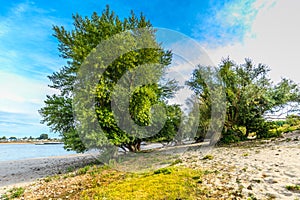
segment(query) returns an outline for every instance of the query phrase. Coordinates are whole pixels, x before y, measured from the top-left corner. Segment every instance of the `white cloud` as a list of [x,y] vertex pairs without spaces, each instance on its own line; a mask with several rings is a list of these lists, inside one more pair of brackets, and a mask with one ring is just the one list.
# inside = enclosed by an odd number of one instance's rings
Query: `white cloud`
[[34,2],[26,1],[26,2],[13,5],[4,16],[0,14],[0,56],[1,70],[11,71],[20,74],[25,71],[31,73],[31,75],[45,77],[46,73],[50,73],[57,70],[62,65],[66,63],[58,57],[57,43],[52,35],[53,33],[52,26],[55,24],[65,24],[64,19],[60,19],[54,16],[53,17],[55,11],[42,9],[36,6]]
[[244,58],[251,58],[256,63],[263,63],[268,65],[271,69],[270,76],[276,83],[283,77],[289,78],[299,83],[300,81],[300,75],[299,56],[300,52],[299,48],[300,44],[300,20],[300,1],[288,0],[277,0],[277,2],[265,0],[257,0],[254,5],[253,9],[257,9],[257,13],[247,33],[245,33],[243,40],[237,41],[231,44],[228,44],[224,46],[220,45],[216,47],[214,45],[206,44],[206,48],[211,58],[215,63],[219,63],[222,57],[231,56],[229,57],[239,63],[244,62]]
[[14,4],[5,15],[0,16],[0,85],[1,92],[0,97],[0,112],[19,113],[33,114],[37,119],[37,111],[42,105],[46,95],[54,92],[47,86],[50,82],[46,77],[65,63],[58,57],[56,47],[57,46],[52,37],[52,26],[55,22],[64,20],[50,16],[52,11],[48,11],[37,7],[34,2],[26,1],[24,3]]
[[42,133],[48,133],[49,129],[44,125],[40,124],[41,117],[37,111],[43,106],[46,94],[50,94],[55,92],[55,91],[47,87],[47,83],[40,80],[32,79],[18,75],[1,71],[0,72],[0,88],[1,92],[0,97],[0,135],[13,136],[23,137],[24,136],[37,136]]
[[58,57],[57,44],[52,35],[52,25],[57,24],[65,24],[65,19],[60,19],[54,16],[55,12],[54,10],[41,9],[33,2],[25,0],[23,3],[10,3],[11,7],[7,12],[0,13],[0,92],[0,134],[8,135],[12,134],[22,136],[37,135],[43,132],[49,132],[46,126],[40,124],[41,117],[37,111],[44,105],[43,101],[46,99],[46,95],[55,93],[56,92],[48,87],[49,81],[46,75],[50,75],[65,63],[62,59]]
[[18,114],[10,113],[0,112],[0,118],[1,116],[0,125],[0,136],[4,136],[4,135],[8,137],[13,136],[19,137],[30,136],[38,136],[42,133],[47,133],[49,132],[48,128],[44,125],[40,124],[39,121],[35,116],[23,114]]
[[212,66],[213,64],[207,55],[207,54],[197,41],[179,32],[173,30],[162,28],[156,28],[158,41],[161,42],[164,49],[172,50],[172,62],[170,66],[166,72],[165,78],[170,80],[175,79],[180,87],[183,87],[178,91],[177,91],[173,98],[168,100],[170,104],[180,104],[183,109],[189,108],[187,107],[186,100],[192,97],[193,92],[186,86],[186,81],[190,80],[192,74],[197,65]]
[[53,94],[55,91],[47,86],[46,82],[41,81],[32,79],[9,73],[0,71],[0,85],[1,89],[0,104],[0,111],[4,112],[29,114],[36,115],[37,111],[43,104],[46,94]]
[[194,25],[193,32],[193,36],[202,42],[208,43],[212,46],[215,47],[219,45],[224,45],[231,44],[242,39],[249,29],[251,25],[257,14],[258,10],[253,8],[259,6],[253,3],[254,0],[246,0],[242,1],[238,0],[225,1],[227,2],[220,1],[216,4],[211,5],[211,9],[209,10],[209,14],[203,16],[200,12],[198,19],[199,22]]
[[0,24],[0,37],[5,34],[7,34],[9,30],[8,26],[6,22],[1,21]]

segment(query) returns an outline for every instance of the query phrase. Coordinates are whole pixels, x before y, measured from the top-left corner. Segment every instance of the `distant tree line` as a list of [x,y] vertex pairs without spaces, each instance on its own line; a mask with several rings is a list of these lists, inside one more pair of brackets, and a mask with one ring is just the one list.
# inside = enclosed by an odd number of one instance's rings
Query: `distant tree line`
[[33,136],[26,137],[28,136],[18,138],[14,136],[9,136],[11,137],[4,136],[0,137],[0,140],[4,140],[2,141],[9,140],[21,140],[19,139],[26,140],[60,140],[56,138],[49,138],[48,134],[42,133],[44,134],[42,134],[38,137],[31,137]]

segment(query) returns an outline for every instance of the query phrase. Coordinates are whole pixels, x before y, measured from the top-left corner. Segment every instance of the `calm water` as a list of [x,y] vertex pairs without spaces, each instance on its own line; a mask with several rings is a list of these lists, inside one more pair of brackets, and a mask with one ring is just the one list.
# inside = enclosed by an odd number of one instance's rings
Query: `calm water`
[[0,144],[0,161],[17,160],[32,158],[36,158],[54,156],[66,155],[70,154],[74,154],[77,152],[69,152],[63,149],[63,144],[48,145],[44,145],[24,144]]

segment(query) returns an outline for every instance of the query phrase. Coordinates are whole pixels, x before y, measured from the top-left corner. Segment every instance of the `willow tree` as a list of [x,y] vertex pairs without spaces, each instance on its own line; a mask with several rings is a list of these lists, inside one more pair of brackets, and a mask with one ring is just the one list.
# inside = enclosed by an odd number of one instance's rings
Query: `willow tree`
[[[96,68],[101,68],[105,69],[96,81],[96,86],[93,92],[95,102],[93,102],[95,109],[97,124],[99,124],[108,142],[114,145],[134,151],[139,151],[141,142],[147,140],[170,137],[169,133],[164,129],[158,133],[150,136],[142,133],[137,129],[130,127],[126,129],[122,128],[122,123],[126,125],[126,121],[123,120],[122,116],[115,116],[114,112],[129,112],[130,119],[136,124],[141,127],[146,127],[154,123],[158,122],[160,118],[155,118],[152,107],[156,105],[167,108],[165,100],[172,96],[177,87],[175,81],[160,81],[163,75],[167,66],[170,64],[172,55],[170,51],[164,51],[156,41],[155,32],[150,22],[142,14],[138,17],[132,12],[130,16],[121,20],[115,13],[110,11],[108,5],[100,17],[96,12],[90,18],[77,15],[73,15],[74,27],[70,32],[63,27],[54,26],[54,36],[59,40],[59,49],[62,58],[66,59],[67,65],[63,67],[57,72],[53,73],[49,78],[52,82],[51,87],[58,90],[58,94],[47,96],[44,107],[40,110],[43,120],[53,131],[60,133],[65,144],[66,149],[82,152],[89,148],[97,148],[99,141],[84,141],[77,129],[78,122],[74,116],[74,90],[79,81],[77,77],[86,74],[85,80],[94,75],[89,75],[89,70],[79,72],[87,63]],[[141,66],[145,66],[142,70],[142,81],[146,80],[145,84],[134,85],[136,75],[135,71]],[[106,63],[107,58],[118,51],[123,52],[115,58],[110,63]],[[124,97],[128,99],[129,94],[129,106],[122,106],[122,102],[115,102]],[[112,41],[115,36],[119,38],[119,43],[111,43],[111,45],[101,46],[103,43]],[[81,121],[86,115],[86,113],[80,113]],[[137,48],[139,44],[146,46],[145,48]],[[122,51],[129,46],[133,47],[127,51]],[[120,87],[122,80],[125,87]],[[86,117],[85,121],[90,120]],[[83,125],[82,120],[79,124]],[[113,96],[117,93],[117,97]],[[83,102],[76,102],[80,104]]]
[[[239,65],[228,59],[224,59],[215,73],[221,78],[226,95],[226,116],[222,136],[223,141],[228,142],[247,139],[250,134],[255,135],[260,138],[269,136],[269,125],[264,116],[266,113],[274,111],[274,109],[283,108],[288,102],[299,102],[299,92],[297,84],[290,80],[286,79],[282,79],[282,81],[275,85],[271,81],[268,77],[268,73],[270,70],[267,66],[262,64],[254,65],[250,59],[246,59],[244,64]],[[203,75],[207,74],[213,78],[211,71],[210,69],[204,66],[198,66],[198,68],[194,71],[191,79],[187,84],[193,89],[200,99],[200,119],[199,130],[205,130],[210,119],[210,112],[211,102],[215,99],[211,98],[210,89],[208,88]]]

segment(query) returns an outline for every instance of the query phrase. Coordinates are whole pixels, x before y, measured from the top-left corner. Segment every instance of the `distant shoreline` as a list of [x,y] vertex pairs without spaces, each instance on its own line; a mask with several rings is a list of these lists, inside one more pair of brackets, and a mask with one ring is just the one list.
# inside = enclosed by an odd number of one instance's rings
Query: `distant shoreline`
[[[57,142],[47,141],[18,141],[16,142],[12,141],[14,142],[4,141],[6,142],[1,141],[0,144],[0,145],[13,144],[38,144],[45,143],[49,143],[53,144],[51,143],[55,143]],[[59,142],[59,144],[64,144],[61,142]]]
[[69,169],[74,169],[79,168],[91,163],[96,163],[98,154],[91,154],[87,153],[85,154],[73,154],[69,155],[55,156],[40,158],[32,158],[20,160],[4,161],[0,161],[0,195],[9,188],[15,187],[19,185],[24,185],[29,184],[35,181],[39,178],[44,178],[44,177],[62,173],[67,173]]
[[34,144],[37,142],[0,142],[0,145],[13,144]]

